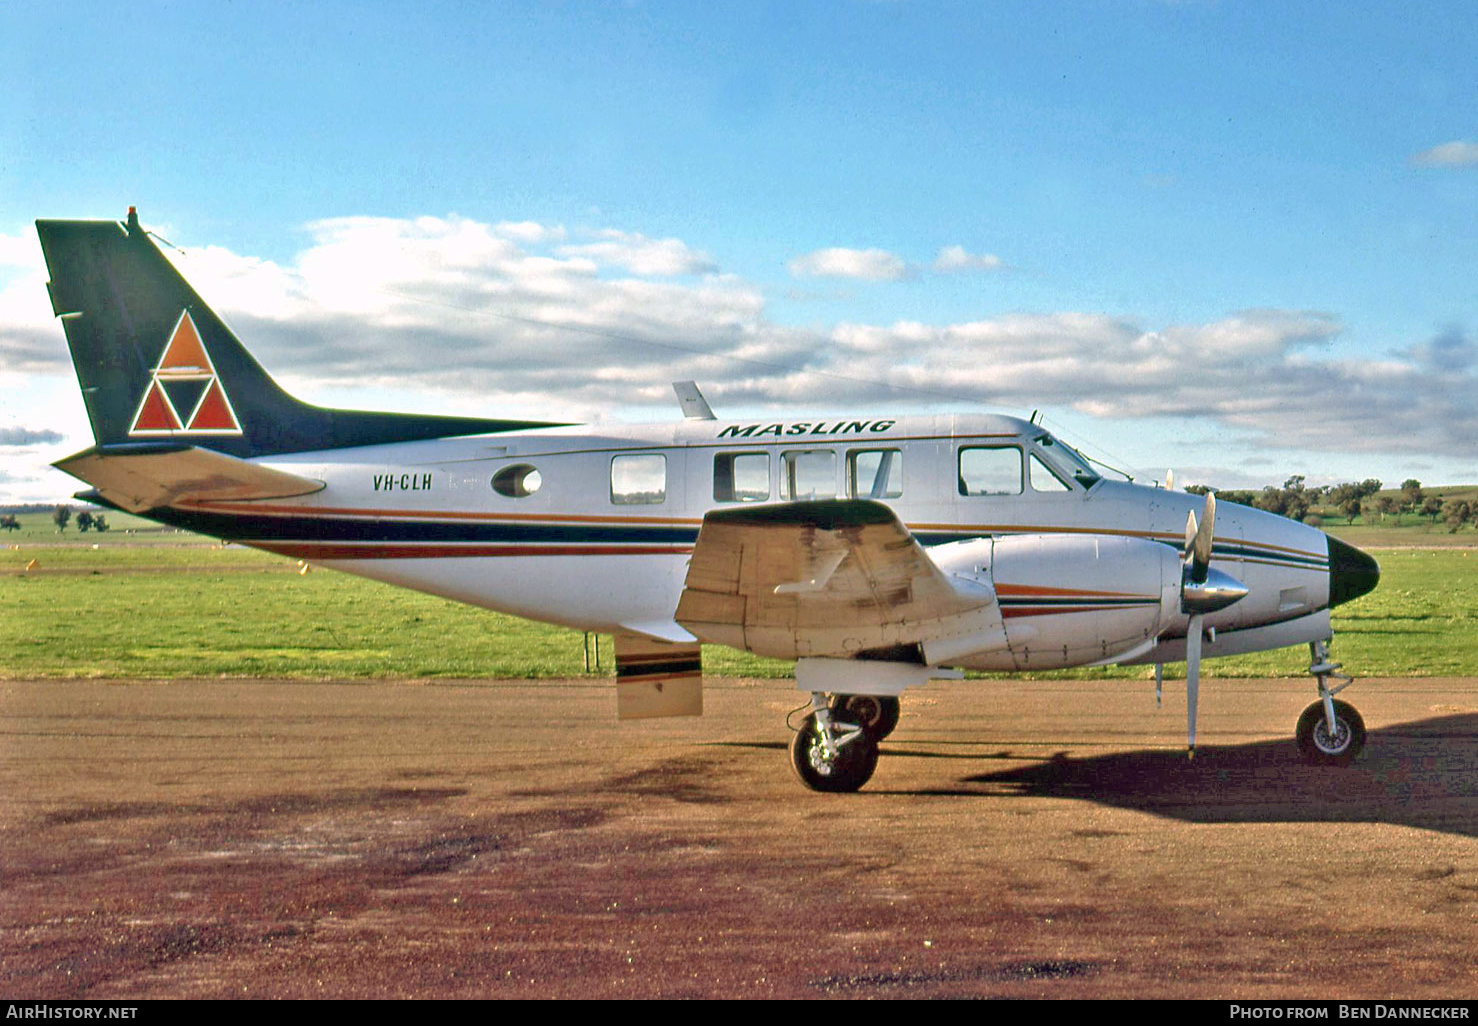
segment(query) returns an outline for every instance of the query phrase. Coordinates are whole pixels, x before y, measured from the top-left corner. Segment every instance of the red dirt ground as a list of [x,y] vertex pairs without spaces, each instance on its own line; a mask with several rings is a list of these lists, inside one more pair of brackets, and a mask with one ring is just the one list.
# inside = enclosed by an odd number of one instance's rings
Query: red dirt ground
[[1372,732],[1364,759],[1348,770],[1302,766],[1288,736],[1313,687],[1290,681],[1210,681],[1203,688],[1198,758],[1185,761],[1183,693],[1155,708],[1150,684],[948,682],[910,693],[874,780],[855,796],[806,792],[788,767],[786,712],[802,703],[787,681],[710,681],[704,719],[616,723],[609,682],[321,683],[234,680],[186,682],[0,681],[0,991],[10,998],[289,997],[957,997],[1474,998],[1478,989],[1478,680],[1369,680],[1347,691]]

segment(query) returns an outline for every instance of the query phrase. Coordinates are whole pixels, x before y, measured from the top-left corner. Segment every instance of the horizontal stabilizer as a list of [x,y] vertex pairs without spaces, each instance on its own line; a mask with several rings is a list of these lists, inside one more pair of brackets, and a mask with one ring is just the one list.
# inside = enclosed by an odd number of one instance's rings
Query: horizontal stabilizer
[[237,501],[298,496],[319,491],[325,486],[322,482],[194,446],[168,445],[122,445],[95,447],[56,462],[54,466],[94,486],[105,500],[132,513],[202,501]]

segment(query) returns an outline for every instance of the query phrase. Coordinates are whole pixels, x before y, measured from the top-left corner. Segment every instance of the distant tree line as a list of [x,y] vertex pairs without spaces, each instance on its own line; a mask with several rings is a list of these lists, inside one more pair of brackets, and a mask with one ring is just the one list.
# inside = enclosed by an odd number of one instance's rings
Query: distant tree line
[[23,514],[49,512],[54,508],[52,504],[45,503],[9,504],[0,505],[0,514]]
[[[89,530],[94,530],[100,532],[105,532],[110,529],[103,514],[94,514],[89,511],[85,510],[76,514],[75,522],[78,530],[84,533]],[[52,512],[52,519],[59,532],[64,532],[68,524],[73,518],[71,507],[64,505],[57,505]]]
[[[1295,520],[1316,522],[1320,519],[1315,510],[1336,511],[1351,524],[1363,517],[1366,523],[1405,513],[1426,516],[1434,527],[1440,517],[1454,533],[1466,523],[1478,523],[1478,507],[1466,500],[1447,500],[1440,496],[1427,494],[1417,479],[1408,479],[1402,483],[1399,493],[1381,495],[1382,482],[1375,479],[1309,488],[1304,475],[1296,475],[1287,479],[1281,488],[1269,485],[1260,491],[1248,490],[1215,491],[1219,499],[1269,511]],[[1186,489],[1190,493],[1203,495],[1213,490],[1205,486],[1193,486]]]

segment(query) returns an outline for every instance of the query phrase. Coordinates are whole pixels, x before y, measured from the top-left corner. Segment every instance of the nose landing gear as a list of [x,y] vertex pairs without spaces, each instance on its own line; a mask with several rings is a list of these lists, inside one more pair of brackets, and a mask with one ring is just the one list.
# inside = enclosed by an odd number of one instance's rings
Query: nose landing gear
[[[1329,661],[1327,641],[1310,642],[1311,662],[1309,672],[1315,676],[1320,698],[1303,711],[1296,726],[1296,740],[1305,760],[1314,765],[1347,765],[1359,755],[1366,741],[1366,730],[1363,720],[1353,706],[1333,697],[1354,681],[1350,676],[1339,673],[1340,664]],[[1340,683],[1333,687],[1328,683],[1332,678]]]

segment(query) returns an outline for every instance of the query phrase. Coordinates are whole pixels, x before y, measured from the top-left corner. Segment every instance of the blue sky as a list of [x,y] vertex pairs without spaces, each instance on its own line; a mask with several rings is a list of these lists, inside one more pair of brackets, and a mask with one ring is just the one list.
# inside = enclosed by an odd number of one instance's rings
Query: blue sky
[[32,222],[38,217],[120,217],[136,203],[145,223],[186,251],[179,265],[287,387],[319,403],[562,417],[676,417],[669,381],[696,377],[722,416],[778,408],[898,413],[946,408],[1045,413],[1050,427],[1132,471],[1241,488],[1288,477],[1478,482],[1478,9],[1470,3],[1003,2],[266,4],[29,3],[8,4],[0,37],[0,501],[55,501],[73,489],[47,462],[91,444],[58,326],[48,318]]

